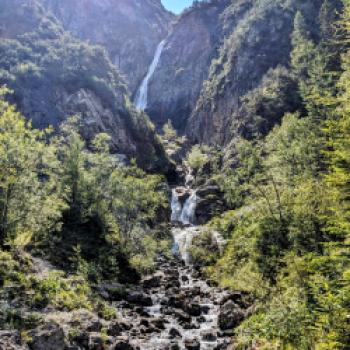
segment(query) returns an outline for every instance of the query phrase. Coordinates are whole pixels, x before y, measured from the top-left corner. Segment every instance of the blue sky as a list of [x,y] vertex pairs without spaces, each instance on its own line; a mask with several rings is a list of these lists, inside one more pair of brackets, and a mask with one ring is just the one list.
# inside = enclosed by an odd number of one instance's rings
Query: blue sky
[[163,5],[169,10],[177,14],[187,7],[188,7],[192,4],[193,0],[162,0]]

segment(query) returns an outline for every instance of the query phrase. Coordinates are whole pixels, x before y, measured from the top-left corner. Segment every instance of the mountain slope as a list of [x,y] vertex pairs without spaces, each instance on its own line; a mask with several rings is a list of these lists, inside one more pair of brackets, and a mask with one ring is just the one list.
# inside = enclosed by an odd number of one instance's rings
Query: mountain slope
[[83,121],[82,133],[89,142],[97,132],[107,132],[112,136],[111,147],[115,153],[124,153],[130,157],[136,157],[141,165],[147,169],[167,169],[167,161],[162,148],[147,117],[134,109],[128,99],[126,86],[119,73],[111,63],[102,48],[88,45],[74,38],[63,30],[58,22],[35,1],[21,0],[0,0],[0,19],[2,24],[0,50],[0,84],[7,84],[14,92],[13,99],[27,118],[32,120],[35,127],[57,126],[69,116],[79,115]]
[[[266,82],[265,78],[270,71],[281,65],[285,67],[289,67],[291,48],[292,50],[291,37],[296,11],[300,10],[308,16],[317,18],[322,1],[307,1],[302,4],[296,2],[291,4],[287,1],[267,1],[256,3],[241,19],[238,25],[226,39],[221,49],[217,60],[213,60],[209,72],[209,77],[203,86],[200,97],[195,108],[192,112],[187,129],[188,136],[195,142],[203,142],[213,144],[227,144],[237,132],[237,119],[245,119],[240,110],[242,106],[243,97]],[[295,110],[297,106],[292,104],[287,104],[280,110],[279,118],[275,116],[275,122],[287,112]]]
[[[224,30],[221,17],[229,1],[225,0],[211,2],[188,10],[181,16],[173,27],[162,54],[159,65],[150,83],[148,112],[156,124],[160,126],[170,119],[178,130],[183,131],[188,117],[194,107],[199,95],[203,82],[207,77],[211,60],[216,54],[217,48],[220,43]],[[241,2],[240,11],[244,12],[248,6]]]
[[[213,0],[198,3],[181,15],[174,25],[168,38],[158,66],[150,82],[149,103],[147,111],[157,126],[162,126],[169,118],[178,130],[189,138],[192,143],[200,143],[225,145],[238,135],[248,136],[254,133],[266,133],[287,112],[294,112],[299,106],[296,78],[290,72],[291,61],[292,35],[296,13],[300,11],[309,24],[310,35],[317,39],[321,32],[319,20],[320,9],[324,1],[292,1],[288,0],[270,1],[232,0],[222,1]],[[263,92],[268,88],[276,97],[269,99],[267,108]],[[336,1],[328,6],[335,7],[340,2]],[[274,103],[277,107],[269,114]]]
[[166,37],[173,15],[164,9],[160,0],[74,0],[40,0],[42,4],[54,14],[61,22],[64,28],[80,39],[87,40],[92,43],[101,45],[106,48],[113,63],[118,67],[125,77],[131,92],[134,93],[147,71],[148,67],[152,60],[156,47],[161,40]]

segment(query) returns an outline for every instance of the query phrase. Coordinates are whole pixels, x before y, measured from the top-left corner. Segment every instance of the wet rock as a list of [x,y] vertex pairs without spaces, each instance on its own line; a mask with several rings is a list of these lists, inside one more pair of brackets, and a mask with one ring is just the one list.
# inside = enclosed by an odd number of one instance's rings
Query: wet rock
[[149,307],[153,305],[153,304],[152,300],[150,296],[144,293],[135,291],[136,292],[131,292],[126,296],[126,300],[130,303],[142,306]]
[[163,273],[157,273],[157,274],[145,278],[142,282],[143,287],[147,289],[158,288],[161,286],[162,280],[164,276]]
[[243,321],[245,316],[245,312],[235,303],[231,300],[230,300],[221,306],[218,319],[219,326],[221,330],[225,330],[232,329],[236,327]]
[[157,318],[150,320],[150,322],[152,325],[154,327],[160,330],[164,330],[165,328],[165,320],[162,318]]
[[185,304],[184,310],[190,315],[194,317],[199,317],[201,314],[201,306],[199,304],[195,303],[189,303]]
[[192,318],[188,314],[181,310],[176,310],[174,311],[174,315],[180,322],[181,323],[190,323]]
[[2,330],[4,331],[0,331],[0,349],[9,350],[28,350],[28,348],[26,345],[22,344],[21,337],[19,331],[8,331]]
[[131,346],[128,340],[120,340],[113,344],[110,350],[137,350],[132,346]]
[[64,350],[66,345],[65,340],[65,336],[63,330],[57,324],[49,323],[51,324],[46,324],[31,331],[28,335],[33,339],[30,346],[31,350]]
[[208,305],[201,305],[200,308],[202,313],[204,314],[208,314],[210,310],[210,306]]
[[201,334],[202,339],[205,341],[213,342],[217,340],[217,336],[215,331],[209,330],[204,330],[206,331],[202,331]]
[[178,198],[181,204],[183,205],[185,202],[191,195],[193,191],[185,187],[177,187],[175,190]]
[[184,282],[188,282],[189,280],[188,276],[184,275],[182,277],[181,275],[181,280]]
[[186,349],[189,350],[200,350],[200,345],[199,341],[195,339],[193,340],[186,339],[184,343]]
[[137,307],[136,309],[135,307],[135,312],[141,316],[142,317],[150,317],[150,315],[145,309],[141,307]]
[[113,322],[108,326],[107,333],[110,336],[117,336],[121,335],[124,328],[122,325],[117,322]]
[[179,337],[180,339],[181,337],[181,333],[175,328],[171,328],[169,331],[169,335],[171,339]]

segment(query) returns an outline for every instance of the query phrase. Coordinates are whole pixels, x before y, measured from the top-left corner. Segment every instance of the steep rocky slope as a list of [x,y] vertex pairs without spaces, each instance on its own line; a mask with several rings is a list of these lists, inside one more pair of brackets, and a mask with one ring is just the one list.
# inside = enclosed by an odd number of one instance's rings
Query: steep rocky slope
[[141,165],[147,169],[167,169],[167,161],[162,148],[147,117],[135,110],[129,101],[125,84],[119,73],[111,63],[102,48],[88,45],[74,38],[63,30],[59,23],[40,6],[37,1],[21,0],[0,0],[1,39],[0,44],[0,84],[7,84],[14,92],[13,99],[27,118],[32,120],[35,127],[57,126],[69,116],[79,115],[83,121],[82,132],[88,141],[99,131],[110,133],[112,150],[117,153],[124,153],[131,157],[136,157]]
[[[168,38],[158,66],[150,82],[148,113],[157,125],[161,126],[167,119],[171,119],[177,129],[188,136],[192,143],[202,143],[223,145],[229,143],[237,135],[248,135],[255,132],[265,132],[279,120],[285,112],[293,111],[298,108],[297,85],[290,71],[290,58],[292,47],[292,35],[296,11],[301,11],[313,31],[312,35],[316,36],[319,29],[318,21],[322,0],[312,1],[293,1],[287,0],[273,1],[213,0],[206,2],[198,3],[183,13],[174,26]],[[273,92],[268,100],[269,107],[276,105],[270,116],[266,114],[272,108],[266,108],[266,89]]]
[[167,34],[173,15],[164,9],[160,0],[73,0],[40,0],[45,7],[51,10],[62,23],[64,28],[77,37],[104,46],[107,50],[112,61],[125,76],[131,93],[134,93],[141,80],[145,75],[153,57],[156,46]]
[[[186,124],[186,119],[196,104],[203,82],[207,77],[211,60],[216,55],[217,49],[220,44],[224,31],[222,20],[223,13],[230,0],[214,1],[186,11],[178,20],[174,26],[168,38],[161,57],[160,63],[150,83],[149,92],[149,102],[148,111],[157,125],[162,125],[167,119],[171,119],[176,128],[183,131]],[[244,12],[250,6],[241,1],[238,12]]]
[[[239,134],[239,125],[246,122],[244,113],[240,110],[245,97],[250,92],[267,85],[267,80],[277,81],[282,73],[278,66],[289,67],[292,46],[291,41],[295,14],[298,9],[310,17],[317,17],[321,1],[305,2],[301,4],[297,2],[292,4],[287,1],[267,1],[257,3],[242,17],[232,32],[225,40],[224,44],[221,48],[218,59],[213,60],[209,72],[209,77],[203,86],[201,94],[187,126],[187,132],[192,142],[203,142],[211,144],[224,144],[229,143],[233,136]],[[275,118],[274,122],[278,122],[285,112],[295,110],[297,105],[293,103],[285,103]],[[278,70],[272,78],[271,71]],[[271,79],[266,78],[269,74]]]

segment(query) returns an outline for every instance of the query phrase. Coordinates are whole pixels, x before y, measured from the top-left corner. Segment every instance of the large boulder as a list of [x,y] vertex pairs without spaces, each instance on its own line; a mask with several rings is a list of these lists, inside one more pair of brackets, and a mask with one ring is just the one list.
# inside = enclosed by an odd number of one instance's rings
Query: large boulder
[[221,306],[218,319],[218,323],[221,330],[227,330],[232,329],[236,327],[243,321],[245,317],[245,313],[243,309],[242,309],[235,303],[231,300],[230,300]]
[[33,330],[28,334],[33,339],[30,343],[30,350],[65,350],[66,344],[65,340],[65,336],[62,328],[54,323],[48,323]]
[[151,298],[148,294],[142,293],[144,292],[132,291],[134,292],[129,292],[126,297],[126,300],[130,303],[142,306],[149,307],[153,305],[153,303]]

